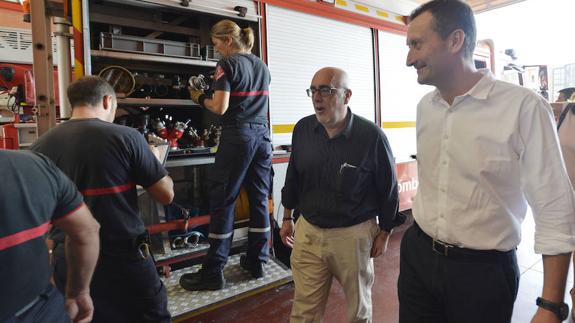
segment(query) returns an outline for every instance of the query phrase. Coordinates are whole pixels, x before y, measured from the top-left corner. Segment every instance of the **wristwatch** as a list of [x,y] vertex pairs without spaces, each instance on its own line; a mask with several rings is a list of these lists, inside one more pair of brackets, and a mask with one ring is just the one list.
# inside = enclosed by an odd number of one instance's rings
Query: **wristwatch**
[[564,321],[568,316],[569,312],[569,307],[566,303],[562,302],[558,303],[550,301],[540,297],[538,297],[536,301],[537,306],[552,312],[558,317],[560,321]]

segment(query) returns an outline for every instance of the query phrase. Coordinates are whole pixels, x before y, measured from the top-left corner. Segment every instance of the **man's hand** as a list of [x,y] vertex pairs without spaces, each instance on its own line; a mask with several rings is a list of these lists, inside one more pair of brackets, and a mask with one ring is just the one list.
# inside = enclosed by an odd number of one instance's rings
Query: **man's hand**
[[537,311],[531,321],[531,323],[561,323],[561,322],[555,314],[550,311],[540,308],[538,308]]
[[86,323],[91,322],[93,315],[94,307],[89,292],[81,293],[75,297],[66,299],[66,310],[68,314],[74,323]]
[[197,104],[201,104],[200,99],[201,96],[206,94],[201,90],[197,90],[189,89],[190,96],[192,101]]
[[294,239],[293,235],[294,231],[294,225],[293,220],[289,220],[287,221],[283,221],[282,226],[280,230],[280,236],[283,243],[285,245],[293,249]]
[[381,230],[375,238],[372,245],[371,252],[371,258],[375,258],[379,256],[385,252],[387,248],[388,239],[390,235],[390,233]]

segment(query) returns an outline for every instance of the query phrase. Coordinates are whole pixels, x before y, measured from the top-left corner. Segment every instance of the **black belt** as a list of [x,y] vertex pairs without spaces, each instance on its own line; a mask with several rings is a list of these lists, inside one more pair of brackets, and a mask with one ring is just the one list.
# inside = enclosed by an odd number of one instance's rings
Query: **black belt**
[[261,128],[267,128],[267,124],[257,123],[252,123],[248,122],[246,123],[226,124],[222,125],[223,130],[224,129],[229,128],[250,128],[254,129]]
[[415,221],[413,225],[418,236],[430,244],[433,251],[439,255],[453,259],[458,259],[474,261],[499,262],[514,257],[515,251],[514,249],[509,251],[487,250],[478,250],[459,247],[433,238],[426,234]]
[[116,255],[120,256],[124,254],[132,254],[136,252],[137,259],[146,259],[150,254],[150,249],[151,242],[149,233],[147,231],[135,237],[127,239],[119,239],[111,240],[101,239],[101,251],[108,255]]

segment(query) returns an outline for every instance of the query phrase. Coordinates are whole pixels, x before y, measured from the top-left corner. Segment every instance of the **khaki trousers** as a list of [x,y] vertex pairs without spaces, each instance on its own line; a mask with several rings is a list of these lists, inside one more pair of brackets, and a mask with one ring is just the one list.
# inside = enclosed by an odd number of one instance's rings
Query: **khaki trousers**
[[301,216],[295,226],[295,242],[291,257],[291,263],[295,289],[294,301],[290,318],[290,323],[296,323],[321,322],[334,276],[342,286],[346,296],[347,302],[348,322],[372,322],[371,289],[374,281],[373,268],[373,261],[370,256],[372,243],[379,230],[375,218],[350,227],[329,229],[322,229],[311,224]]

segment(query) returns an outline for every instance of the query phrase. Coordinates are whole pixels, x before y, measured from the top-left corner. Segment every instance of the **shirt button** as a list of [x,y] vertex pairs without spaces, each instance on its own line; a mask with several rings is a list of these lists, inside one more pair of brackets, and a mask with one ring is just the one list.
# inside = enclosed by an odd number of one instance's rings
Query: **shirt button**
[[441,188],[440,191],[444,193],[446,192],[446,189],[445,188]]
[[447,165],[447,161],[445,160],[443,160],[442,163],[442,165]]

